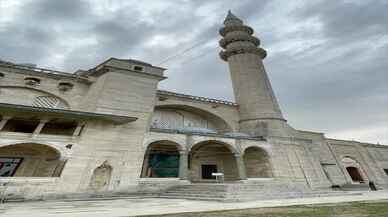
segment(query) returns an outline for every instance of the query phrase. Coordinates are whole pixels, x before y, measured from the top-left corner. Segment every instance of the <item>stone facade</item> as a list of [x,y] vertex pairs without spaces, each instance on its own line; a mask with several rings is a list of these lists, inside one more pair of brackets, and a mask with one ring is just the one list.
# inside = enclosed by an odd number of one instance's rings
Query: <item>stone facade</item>
[[371,181],[379,189],[388,188],[388,146],[369,144],[359,142],[328,139],[321,133],[296,130],[288,125],[281,112],[264,67],[265,50],[259,47],[260,41],[252,35],[254,30],[229,12],[220,33],[223,37],[219,44],[225,49],[221,53],[221,58],[228,62],[237,103],[158,90],[158,82],[164,79],[162,68],[136,60],[111,58],[90,70],[67,73],[0,61],[0,182],[2,195],[9,198],[30,198],[70,197],[76,195],[147,192],[159,192],[173,186],[199,182],[216,183],[212,173],[223,173],[225,182],[238,184],[238,188],[245,184],[265,183],[265,191],[275,191],[286,183],[292,189],[326,189],[368,185]]

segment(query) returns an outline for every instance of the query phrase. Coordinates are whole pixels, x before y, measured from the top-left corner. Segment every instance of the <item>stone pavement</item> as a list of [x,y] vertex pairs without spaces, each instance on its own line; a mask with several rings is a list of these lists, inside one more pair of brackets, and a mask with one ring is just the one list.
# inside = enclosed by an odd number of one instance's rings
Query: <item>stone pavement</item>
[[253,208],[287,206],[293,205],[314,204],[333,203],[357,201],[376,200],[388,199],[388,191],[380,191],[376,192],[365,192],[362,194],[354,196],[338,196],[314,198],[285,199],[267,200],[244,202],[237,202],[231,203],[187,200],[181,199],[163,199],[159,198],[129,199],[92,200],[76,201],[55,201],[33,202],[24,202],[0,204],[0,216],[13,217],[67,217],[119,217],[145,215],[152,215],[172,213],[208,211]]

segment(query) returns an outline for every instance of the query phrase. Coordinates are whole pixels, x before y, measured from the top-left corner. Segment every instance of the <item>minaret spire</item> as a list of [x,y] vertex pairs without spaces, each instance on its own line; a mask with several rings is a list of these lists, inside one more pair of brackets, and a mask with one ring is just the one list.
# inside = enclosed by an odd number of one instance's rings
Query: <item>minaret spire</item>
[[233,22],[241,23],[242,25],[243,21],[231,12],[231,10],[228,10],[228,13],[224,21],[225,26],[228,22],[230,22],[235,21]]
[[[275,122],[285,122],[264,67],[263,60],[267,54],[265,50],[259,47],[261,41],[253,35],[254,30],[250,27],[244,24],[242,20],[235,15],[229,10],[224,22],[224,26],[220,30],[220,34],[223,38],[218,42],[223,49],[220,53],[220,57],[224,60],[228,62],[232,80],[234,93],[236,101],[239,105],[240,122],[240,131],[255,135],[279,135],[283,133],[276,132],[281,124]],[[274,128],[274,132],[271,128]]]

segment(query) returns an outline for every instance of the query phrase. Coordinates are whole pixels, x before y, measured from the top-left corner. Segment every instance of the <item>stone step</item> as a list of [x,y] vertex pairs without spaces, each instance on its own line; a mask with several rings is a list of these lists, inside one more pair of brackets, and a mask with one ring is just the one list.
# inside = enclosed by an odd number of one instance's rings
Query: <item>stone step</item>
[[159,196],[159,198],[174,199],[182,199],[193,200],[210,201],[225,201],[225,198],[220,198],[214,197],[216,198],[208,197],[193,197],[185,195],[186,196],[172,196],[166,195],[163,195]]
[[346,184],[341,186],[341,189],[347,191],[370,191],[370,188],[368,184]]
[[165,196],[183,196],[194,197],[198,197],[209,198],[207,197],[214,198],[225,198],[226,196],[226,194],[221,195],[219,194],[220,195],[210,194],[187,194],[178,192],[176,193],[166,193],[162,195]]
[[167,192],[172,191],[188,192],[192,192],[207,193],[215,192],[220,193],[228,191],[226,190],[228,189],[219,190],[203,189],[179,189],[171,188],[167,190]]
[[302,187],[298,185],[294,186],[288,185],[251,184],[237,183],[235,184],[197,184],[177,186],[171,188],[160,195],[160,197],[202,200],[211,200],[234,201],[259,200],[271,199],[290,198],[326,197],[346,195],[350,195],[349,192],[343,191],[332,191],[328,190],[314,191]]
[[213,192],[209,191],[205,192],[204,190],[204,192],[192,191],[166,191],[168,192],[164,192],[164,194],[190,194],[207,195],[225,195],[226,193],[226,191],[222,192]]
[[176,188],[206,188],[217,189],[221,189],[226,187],[229,185],[179,185],[181,186],[176,186]]

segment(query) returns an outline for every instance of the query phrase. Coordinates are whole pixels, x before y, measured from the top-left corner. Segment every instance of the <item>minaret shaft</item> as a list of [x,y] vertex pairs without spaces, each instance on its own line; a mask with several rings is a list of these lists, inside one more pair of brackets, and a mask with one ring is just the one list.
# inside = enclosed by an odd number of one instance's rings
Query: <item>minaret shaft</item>
[[221,58],[228,62],[232,81],[235,98],[239,106],[240,124],[240,131],[258,136],[267,136],[272,135],[279,136],[283,136],[287,135],[284,129],[288,128],[280,109],[264,67],[263,60],[266,56],[266,51],[259,47],[260,41],[256,37],[252,36],[253,32],[252,28],[243,24],[243,21],[238,18],[229,11],[229,12],[224,22],[225,26],[220,29],[220,34],[224,37],[220,41],[220,46],[225,49],[220,53]]
[[265,71],[263,63],[256,54],[245,53],[247,54],[239,54],[229,57],[228,60],[233,86],[234,93],[236,101],[239,105],[240,117],[240,123],[248,120],[265,119],[283,119],[283,117],[280,110],[267,75]]

